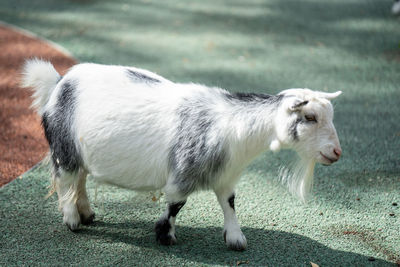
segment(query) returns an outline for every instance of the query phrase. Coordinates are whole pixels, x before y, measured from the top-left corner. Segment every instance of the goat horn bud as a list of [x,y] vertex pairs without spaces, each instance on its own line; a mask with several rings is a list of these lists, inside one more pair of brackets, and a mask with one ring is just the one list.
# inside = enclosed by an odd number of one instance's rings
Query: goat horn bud
[[332,93],[318,92],[318,96],[329,100],[333,99],[337,97],[341,94],[342,94],[342,91],[338,91],[334,93]]

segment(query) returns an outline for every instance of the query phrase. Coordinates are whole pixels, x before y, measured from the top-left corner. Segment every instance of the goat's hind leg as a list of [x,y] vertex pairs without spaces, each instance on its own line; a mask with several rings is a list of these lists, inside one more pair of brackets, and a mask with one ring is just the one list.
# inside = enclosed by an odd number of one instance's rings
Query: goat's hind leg
[[95,214],[91,208],[86,189],[86,184],[87,172],[81,168],[79,171],[78,176],[77,200],[76,202],[81,221],[82,224],[87,225],[93,223],[95,216]]
[[55,173],[54,180],[55,186],[58,196],[59,209],[63,212],[63,222],[72,232],[78,229],[81,221],[77,206],[78,190],[79,179],[78,178],[78,172],[67,172],[60,169]]
[[72,172],[67,172],[60,169],[56,172],[54,179],[55,179],[55,185],[59,201],[59,208],[63,214],[63,221],[71,231],[76,231],[79,227],[80,223],[85,224],[90,224],[93,220],[95,215],[90,206],[85,186],[86,186],[86,180],[87,172],[80,168],[78,171]]

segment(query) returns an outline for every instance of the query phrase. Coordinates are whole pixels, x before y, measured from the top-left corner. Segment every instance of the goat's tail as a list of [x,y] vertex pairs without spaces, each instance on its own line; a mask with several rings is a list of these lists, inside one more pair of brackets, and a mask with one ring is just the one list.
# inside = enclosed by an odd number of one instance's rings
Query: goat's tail
[[41,60],[34,58],[26,61],[23,67],[22,74],[22,81],[21,85],[24,87],[31,87],[33,92],[33,100],[32,107],[34,107],[40,115],[43,115],[45,106],[48,101],[51,94],[57,83],[61,78],[60,74],[56,71],[54,67],[50,62]]

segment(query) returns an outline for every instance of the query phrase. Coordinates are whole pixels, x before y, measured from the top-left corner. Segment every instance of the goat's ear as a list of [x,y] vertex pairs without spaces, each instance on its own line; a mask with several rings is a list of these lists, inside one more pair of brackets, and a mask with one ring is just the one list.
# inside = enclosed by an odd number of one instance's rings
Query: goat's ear
[[309,103],[309,101],[307,100],[296,99],[290,106],[289,109],[291,111],[297,111],[301,110],[301,108]]
[[318,96],[322,98],[324,98],[328,100],[329,100],[333,99],[337,97],[341,94],[342,94],[342,91],[338,91],[334,93],[332,93],[318,92]]

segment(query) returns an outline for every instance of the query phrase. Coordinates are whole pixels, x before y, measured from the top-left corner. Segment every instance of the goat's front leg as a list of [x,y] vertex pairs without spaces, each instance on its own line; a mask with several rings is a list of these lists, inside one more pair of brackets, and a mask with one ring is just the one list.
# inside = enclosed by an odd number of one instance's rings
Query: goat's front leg
[[215,191],[220,205],[223,211],[224,215],[224,229],[223,233],[224,239],[226,244],[230,249],[240,251],[245,250],[247,246],[247,242],[245,237],[241,230],[236,216],[234,204],[235,195],[233,190],[226,190],[222,192]]

